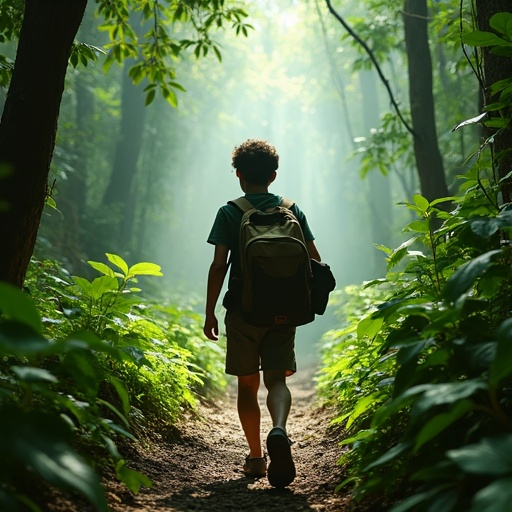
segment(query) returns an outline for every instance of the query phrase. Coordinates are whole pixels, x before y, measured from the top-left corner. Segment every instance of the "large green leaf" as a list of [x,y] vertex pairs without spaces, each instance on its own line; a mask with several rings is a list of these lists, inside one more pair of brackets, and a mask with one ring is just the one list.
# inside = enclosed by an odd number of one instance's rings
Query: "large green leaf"
[[45,382],[50,383],[54,383],[58,381],[58,380],[52,373],[45,369],[26,366],[12,366],[11,369],[16,375],[19,379],[25,382],[30,383]]
[[34,473],[49,483],[67,491],[73,491],[83,493],[99,512],[106,512],[108,509],[104,492],[100,484],[99,478],[87,463],[71,447],[71,429],[59,416],[40,411],[25,413],[16,408],[11,407],[0,412],[2,419],[0,423],[0,448],[4,462],[9,461],[31,468]]
[[491,365],[490,374],[490,384],[495,387],[502,379],[512,374],[512,318],[509,318],[501,324],[498,330],[498,343],[495,357]]
[[0,354],[16,354],[25,356],[31,358],[48,353],[52,351],[52,343],[40,334],[40,332],[25,324],[17,321],[5,321],[0,324]]
[[138,493],[141,487],[152,488],[152,481],[145,475],[137,471],[131,469],[126,466],[126,462],[124,460],[120,460],[116,465],[116,474],[120,481],[124,483],[128,489],[135,493]]
[[105,264],[100,262],[90,261],[86,262],[96,270],[105,275],[111,277],[115,277],[115,274],[113,270]]
[[129,268],[128,276],[132,277],[138,275],[144,275],[163,276],[160,266],[156,264],[147,262],[142,262],[136,264]]
[[367,471],[370,469],[380,466],[389,462],[395,459],[400,455],[409,450],[411,446],[409,443],[400,443],[389,449],[389,450],[365,467],[363,471]]
[[473,46],[488,46],[501,45],[507,42],[495,34],[491,32],[481,31],[474,31],[469,33],[462,35],[462,41],[466,44]]
[[508,477],[506,478],[498,479],[478,492],[473,498],[469,512],[510,512],[512,501],[512,477]]
[[498,249],[483,254],[463,264],[447,281],[443,289],[443,297],[450,303],[454,303],[473,286],[476,280],[489,269],[493,262],[502,252]]
[[89,294],[92,298],[97,300],[102,298],[106,293],[114,292],[118,290],[119,286],[119,282],[115,277],[107,276],[105,275],[97,278],[92,281],[91,285],[91,289]]
[[512,13],[508,12],[499,12],[492,15],[489,21],[490,27],[497,31],[497,32],[506,36],[510,40],[512,40]]
[[512,474],[512,435],[508,434],[482,439],[479,443],[468,445],[461,448],[448,451],[447,456],[466,472],[473,474],[503,476]]
[[416,416],[423,413],[427,410],[440,405],[452,404],[470,397],[480,391],[487,390],[487,383],[481,380],[473,379],[449,383],[431,384],[418,386],[423,388],[423,394],[416,400],[412,413]]
[[23,292],[18,288],[12,285],[0,281],[0,314],[9,319],[16,320],[29,326],[35,331],[40,333],[42,329],[41,317],[32,300]]
[[129,272],[128,266],[124,259],[117,255],[116,254],[106,253],[106,255],[109,261],[120,269],[123,273],[126,276]]
[[421,429],[415,438],[415,452],[419,449],[427,442],[434,438],[455,422],[457,420],[472,409],[473,405],[471,401],[467,400],[462,400],[447,412],[439,414],[430,419]]

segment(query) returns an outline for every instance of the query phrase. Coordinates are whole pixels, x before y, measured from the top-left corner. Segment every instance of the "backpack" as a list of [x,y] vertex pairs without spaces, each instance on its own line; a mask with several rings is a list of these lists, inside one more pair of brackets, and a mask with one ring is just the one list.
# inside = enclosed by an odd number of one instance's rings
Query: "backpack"
[[[297,326],[313,322],[314,316],[311,306],[312,275],[309,255],[302,230],[297,219],[290,209],[294,203],[284,198],[279,206],[263,211],[257,209],[244,197],[228,202],[239,208],[243,213],[240,228],[240,260],[242,279],[238,284],[240,289],[238,294],[239,312],[248,323],[256,326],[269,327],[279,325]],[[237,283],[230,283],[230,288],[236,288]]]

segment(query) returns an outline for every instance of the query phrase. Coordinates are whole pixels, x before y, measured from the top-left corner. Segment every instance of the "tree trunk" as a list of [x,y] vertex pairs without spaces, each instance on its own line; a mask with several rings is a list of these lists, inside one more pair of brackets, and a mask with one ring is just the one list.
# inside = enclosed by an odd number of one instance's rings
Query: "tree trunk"
[[409,90],[412,122],[414,133],[414,151],[422,195],[430,201],[449,195],[445,177],[443,162],[438,146],[435,119],[433,91],[432,64],[428,38],[428,19],[427,0],[405,0],[404,11],[404,22],[406,49],[408,58]]
[[118,251],[122,248],[125,252],[130,250],[131,244],[131,230],[133,222],[133,210],[135,206],[135,199],[134,182],[138,167],[138,161],[142,142],[145,114],[145,99],[141,85],[135,86],[128,74],[130,63],[128,60],[124,65],[121,108],[122,112],[119,138],[116,150],[112,174],[103,198],[103,205],[113,207],[115,212],[112,242],[118,247],[108,247],[109,251]]
[[[490,95],[490,86],[500,80],[512,77],[512,58],[496,55],[490,52],[488,47],[482,49],[485,88],[484,92],[485,98],[485,104],[496,102],[497,98]],[[496,158],[496,166],[498,173],[498,179],[504,178],[512,169],[512,127],[499,131],[495,136],[494,143],[494,151]],[[476,0],[477,14],[477,21],[478,29],[480,30],[493,32],[489,24],[489,20],[493,14],[500,12],[512,12],[510,0]],[[512,202],[512,181],[509,177],[503,184],[501,191],[502,195],[501,200],[502,205]],[[491,116],[499,116],[499,113],[490,113]],[[488,136],[492,134],[487,133]]]
[[55,142],[58,116],[70,50],[85,10],[87,0],[26,0],[25,9],[13,74],[0,125],[0,174],[1,178],[0,197],[0,281],[6,281],[21,287],[32,254],[48,188],[48,175]]
[[[390,247],[392,242],[390,230],[392,226],[392,208],[390,176],[385,176],[377,169],[373,169],[366,178],[369,188],[369,206],[371,214],[371,230],[372,242]],[[374,70],[369,71],[361,70],[359,74],[360,88],[362,95],[364,136],[369,137],[372,129],[378,128],[380,122],[376,75]],[[386,272],[386,263],[380,251],[373,250],[373,261],[372,278],[383,277]]]

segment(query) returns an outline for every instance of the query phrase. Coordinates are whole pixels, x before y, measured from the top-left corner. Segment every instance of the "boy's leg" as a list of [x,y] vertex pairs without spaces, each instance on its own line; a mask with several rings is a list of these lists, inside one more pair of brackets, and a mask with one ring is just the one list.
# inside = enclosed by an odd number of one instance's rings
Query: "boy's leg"
[[264,383],[268,391],[267,400],[267,406],[273,422],[273,427],[279,427],[286,431],[286,424],[291,406],[291,394],[286,384],[286,371],[282,370],[264,370]]
[[263,457],[260,434],[260,422],[261,416],[260,409],[257,397],[260,383],[260,374],[259,372],[246,376],[238,376],[238,386],[237,407],[240,420],[243,429],[249,446],[251,458],[259,458]]
[[286,432],[286,424],[291,406],[291,394],[286,384],[286,370],[268,370],[264,372],[264,383],[268,390],[267,400],[267,404],[273,423],[273,427],[267,437],[266,443],[270,462],[267,473],[269,483],[273,486],[279,488],[288,486],[295,478],[296,472],[291,451],[290,442]]

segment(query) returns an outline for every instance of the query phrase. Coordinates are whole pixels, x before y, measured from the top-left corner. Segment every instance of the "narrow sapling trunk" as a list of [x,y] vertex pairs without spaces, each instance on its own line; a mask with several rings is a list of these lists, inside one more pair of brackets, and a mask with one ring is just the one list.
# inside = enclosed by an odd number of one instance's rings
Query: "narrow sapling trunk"
[[13,74],[0,125],[0,280],[22,286],[34,246],[48,188],[48,175],[56,136],[58,116],[70,50],[84,13],[87,0],[26,0],[25,9]]

